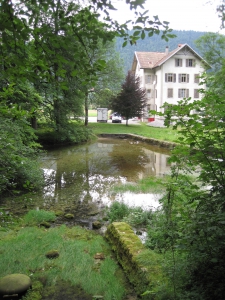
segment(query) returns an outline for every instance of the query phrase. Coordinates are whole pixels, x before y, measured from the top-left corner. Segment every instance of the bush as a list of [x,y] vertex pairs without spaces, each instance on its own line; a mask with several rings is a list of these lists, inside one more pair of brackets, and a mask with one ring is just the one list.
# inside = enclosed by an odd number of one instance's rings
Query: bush
[[49,125],[43,125],[42,128],[38,129],[36,133],[38,137],[39,142],[44,145],[54,145],[79,143],[84,142],[90,139],[91,135],[91,133],[89,129],[83,125],[76,123],[78,124],[72,123],[67,123],[64,128],[59,128],[61,129],[57,131],[52,127],[47,126]]
[[38,149],[39,145],[35,141],[34,131],[26,120],[27,116],[15,109],[11,109],[0,107],[0,137],[1,141],[0,146],[0,169],[2,175],[0,179],[0,194],[8,190],[20,190],[38,188],[43,184],[43,175],[39,167],[37,160]]

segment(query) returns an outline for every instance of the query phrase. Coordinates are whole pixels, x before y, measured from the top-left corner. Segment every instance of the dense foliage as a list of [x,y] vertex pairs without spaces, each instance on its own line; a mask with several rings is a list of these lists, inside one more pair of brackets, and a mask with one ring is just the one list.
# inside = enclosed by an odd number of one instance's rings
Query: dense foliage
[[209,89],[203,92],[202,100],[194,101],[190,98],[179,101],[177,105],[169,105],[168,109],[164,115],[166,125],[172,124],[174,129],[180,128],[182,136],[179,138],[180,146],[175,148],[171,157],[172,169],[171,181],[168,187],[167,195],[163,200],[163,209],[156,214],[149,233],[148,245],[152,248],[161,252],[172,252],[174,284],[176,288],[176,298],[181,299],[224,299],[225,294],[224,283],[225,262],[223,254],[225,250],[224,240],[225,224],[224,198],[225,194],[225,175],[224,171],[225,149],[225,125],[224,121],[225,111],[224,95],[218,94],[217,85],[210,76]]

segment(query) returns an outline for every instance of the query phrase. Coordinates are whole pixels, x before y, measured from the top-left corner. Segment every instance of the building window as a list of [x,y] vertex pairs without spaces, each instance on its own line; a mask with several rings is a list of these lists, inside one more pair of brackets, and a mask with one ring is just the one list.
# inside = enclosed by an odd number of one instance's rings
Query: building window
[[169,98],[173,98],[173,89],[172,88],[168,88],[167,93],[167,97]]
[[153,75],[145,75],[145,83],[148,84],[156,84],[157,80],[157,76],[152,74]]
[[186,59],[186,67],[195,67],[195,59]]
[[189,90],[187,89],[178,89],[178,98],[188,98],[189,96]]
[[194,89],[194,98],[199,98],[199,90],[198,89]]
[[199,83],[199,76],[201,75],[197,74],[194,74],[194,83]]
[[147,89],[147,97],[148,99],[151,98],[151,89]]
[[182,67],[182,59],[175,59],[175,66],[178,67]]
[[176,74],[172,73],[166,73],[165,76],[165,82],[176,82]]
[[179,74],[179,82],[187,82],[188,84],[189,80],[189,74]]

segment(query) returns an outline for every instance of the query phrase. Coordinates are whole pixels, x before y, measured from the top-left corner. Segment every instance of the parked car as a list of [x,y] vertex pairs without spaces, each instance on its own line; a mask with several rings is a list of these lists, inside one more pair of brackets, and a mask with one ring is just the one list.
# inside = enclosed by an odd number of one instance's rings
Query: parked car
[[121,115],[117,113],[113,113],[112,116],[112,123],[122,123],[122,116]]

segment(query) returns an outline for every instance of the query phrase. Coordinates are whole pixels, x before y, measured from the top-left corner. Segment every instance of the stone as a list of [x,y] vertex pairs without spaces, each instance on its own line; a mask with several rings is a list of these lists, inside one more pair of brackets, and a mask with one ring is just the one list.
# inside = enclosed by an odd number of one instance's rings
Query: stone
[[105,258],[105,257],[104,253],[97,253],[94,255],[94,259],[104,260]]
[[48,222],[44,221],[40,223],[40,226],[47,228],[50,228],[51,224]]
[[17,294],[22,294],[26,292],[31,286],[31,280],[29,276],[22,274],[10,274],[0,279],[0,295],[5,296]]
[[100,221],[94,221],[92,224],[93,229],[100,229],[102,225]]
[[69,213],[64,216],[66,219],[73,219],[74,217],[74,215]]

